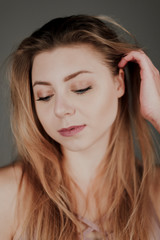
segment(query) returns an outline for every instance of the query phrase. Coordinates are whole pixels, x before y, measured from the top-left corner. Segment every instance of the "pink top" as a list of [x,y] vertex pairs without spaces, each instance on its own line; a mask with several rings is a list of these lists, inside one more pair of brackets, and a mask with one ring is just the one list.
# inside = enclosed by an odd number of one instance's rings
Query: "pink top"
[[[93,232],[94,232],[96,236],[96,234],[101,232],[98,226],[98,222],[93,222],[83,217],[79,216],[77,216],[80,221],[85,225],[86,225],[86,227],[82,234],[83,239],[82,237],[81,239],[81,235],[79,235],[79,239],[88,240],[95,239],[92,237],[88,236]],[[152,213],[151,220],[153,224],[153,232],[154,233],[150,234],[150,240],[160,240],[160,223],[154,208],[152,204],[151,205],[151,211]],[[28,238],[27,237],[19,238],[18,235],[19,235],[18,232],[17,233],[14,237],[13,240],[28,240]],[[114,237],[112,233],[108,234],[106,232],[106,236],[105,240],[108,240],[108,236],[110,236],[111,237],[109,238],[114,240]],[[100,239],[96,237],[95,238],[96,239]]]
[[[95,232],[100,233],[101,232],[96,222],[93,222],[83,217],[78,215],[78,218],[84,225],[85,223],[86,227],[84,231],[82,232],[83,240],[93,240],[93,237],[89,237],[89,234],[93,233],[91,232]],[[160,222],[158,218],[154,208],[152,204],[151,205],[151,209],[152,215],[151,219],[153,224],[153,233],[150,234],[150,240],[160,240]],[[108,234],[106,232],[106,236],[105,240],[108,240],[108,236],[110,235],[110,239],[112,239],[114,240],[113,234],[112,233]],[[80,240],[81,239],[81,235],[79,235]]]
[[[90,240],[94,238],[92,236],[92,238],[87,235],[91,234],[91,232],[95,232],[99,233],[101,232],[97,224],[85,218],[78,215],[77,218],[78,216],[78,218],[82,223],[86,225],[86,229],[84,230],[82,234],[83,238],[83,240]],[[106,240],[108,239],[108,235],[106,232]],[[80,240],[81,239],[81,235],[79,235]],[[110,235],[111,237],[111,234]]]

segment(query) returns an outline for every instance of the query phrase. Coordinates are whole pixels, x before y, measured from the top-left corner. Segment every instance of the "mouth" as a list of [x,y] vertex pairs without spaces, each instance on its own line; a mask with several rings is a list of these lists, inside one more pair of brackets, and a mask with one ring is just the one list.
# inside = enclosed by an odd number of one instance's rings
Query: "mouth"
[[78,133],[84,129],[86,125],[85,124],[83,125],[71,126],[67,128],[63,128],[57,131],[63,136],[68,137],[76,135]]

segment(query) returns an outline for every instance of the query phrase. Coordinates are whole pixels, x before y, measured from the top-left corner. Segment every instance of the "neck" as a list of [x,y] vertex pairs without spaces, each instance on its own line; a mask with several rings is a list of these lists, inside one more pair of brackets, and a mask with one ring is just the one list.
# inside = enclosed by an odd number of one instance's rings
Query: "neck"
[[66,149],[63,149],[64,159],[63,158],[63,163],[64,167],[68,173],[72,178],[78,185],[83,192],[83,193],[87,192],[87,190],[89,186],[95,178],[98,170],[98,168],[105,156],[107,151],[108,141],[109,136],[108,135],[107,139],[105,135],[105,139],[102,139],[97,142],[90,147],[84,150],[76,152],[70,151]]

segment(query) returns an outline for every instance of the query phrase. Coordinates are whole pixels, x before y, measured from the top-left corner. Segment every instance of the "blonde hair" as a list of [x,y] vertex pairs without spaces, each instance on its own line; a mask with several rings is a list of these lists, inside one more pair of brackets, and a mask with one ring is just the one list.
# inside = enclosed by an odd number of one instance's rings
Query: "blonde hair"
[[[18,152],[23,165],[24,173],[27,177],[29,186],[32,186],[32,202],[28,211],[28,216],[25,222],[22,236],[26,234],[28,239],[40,240],[41,239],[54,240],[76,239],[78,235],[79,225],[73,210],[68,178],[63,168],[61,163],[63,156],[61,150],[60,145],[48,136],[44,130],[37,117],[34,103],[31,79],[32,64],[36,55],[41,52],[45,51],[49,51],[57,47],[76,44],[89,44],[101,53],[114,75],[118,74],[119,69],[118,64],[123,56],[133,50],[141,50],[136,44],[128,42],[121,37],[126,30],[110,18],[81,15],[62,18],[57,18],[52,20],[36,31],[29,37],[25,39],[14,53],[12,57],[11,79],[12,115],[12,125],[13,131],[17,144]],[[103,232],[112,228],[115,238],[121,240],[148,239],[148,234],[150,230],[148,210],[149,198],[149,190],[154,164],[154,153],[148,125],[141,115],[140,110],[139,98],[140,84],[140,76],[138,64],[132,62],[127,65],[125,76],[125,84],[126,88],[124,96],[119,99],[118,113],[112,128],[108,150],[97,174],[97,179],[98,185],[96,193],[96,201],[100,201],[104,196],[107,196],[108,202],[106,209],[107,216],[101,225]],[[141,161],[135,158],[134,143],[133,139],[135,139],[141,153]]]

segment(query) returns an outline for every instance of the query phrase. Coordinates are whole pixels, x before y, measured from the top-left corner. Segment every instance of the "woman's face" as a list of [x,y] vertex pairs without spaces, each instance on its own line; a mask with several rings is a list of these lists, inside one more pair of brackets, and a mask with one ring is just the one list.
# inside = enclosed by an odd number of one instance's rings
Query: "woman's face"
[[32,74],[32,80],[36,111],[39,119],[42,125],[49,136],[62,145],[63,148],[73,151],[79,151],[87,149],[97,143],[107,144],[108,139],[111,127],[116,117],[118,104],[118,98],[122,96],[124,92],[123,75],[121,70],[117,76],[113,76],[110,70],[103,62],[103,56],[92,47],[87,45],[80,45],[76,46],[72,46],[60,47],[50,51],[41,53],[36,56],[33,63]]

